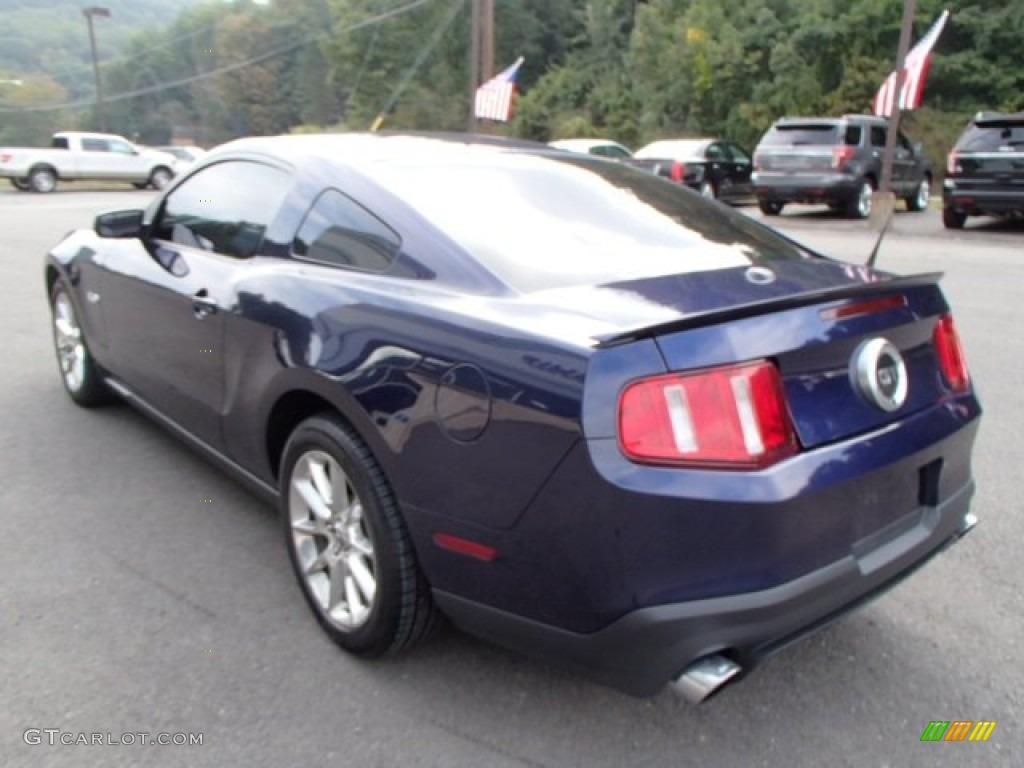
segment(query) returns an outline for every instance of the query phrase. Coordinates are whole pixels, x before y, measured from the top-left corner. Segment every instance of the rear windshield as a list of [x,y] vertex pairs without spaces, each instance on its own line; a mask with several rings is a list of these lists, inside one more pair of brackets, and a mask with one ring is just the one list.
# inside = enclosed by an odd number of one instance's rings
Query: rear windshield
[[965,152],[980,152],[1013,150],[1024,151],[1024,119],[1017,121],[1010,121],[991,124],[971,124],[957,143],[955,149]]
[[530,292],[568,286],[617,282],[662,275],[715,270],[776,260],[809,258],[809,254],[742,214],[704,200],[692,191],[644,172],[582,155],[485,154],[439,165],[426,160],[374,166],[368,169],[377,181],[409,203],[515,291]]
[[818,123],[796,124],[775,125],[763,138],[761,142],[761,146],[779,146],[820,145],[833,146],[843,144],[853,146],[859,145],[861,136],[861,127],[856,125],[846,125],[831,123]]

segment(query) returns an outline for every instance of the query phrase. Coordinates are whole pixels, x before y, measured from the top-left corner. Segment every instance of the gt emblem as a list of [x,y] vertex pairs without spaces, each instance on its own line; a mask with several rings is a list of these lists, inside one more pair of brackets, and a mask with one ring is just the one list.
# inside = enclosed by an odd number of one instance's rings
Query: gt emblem
[[908,379],[905,362],[898,349],[886,339],[874,338],[859,345],[852,356],[850,371],[855,387],[866,400],[884,411],[891,412],[898,409],[905,403],[908,392]]

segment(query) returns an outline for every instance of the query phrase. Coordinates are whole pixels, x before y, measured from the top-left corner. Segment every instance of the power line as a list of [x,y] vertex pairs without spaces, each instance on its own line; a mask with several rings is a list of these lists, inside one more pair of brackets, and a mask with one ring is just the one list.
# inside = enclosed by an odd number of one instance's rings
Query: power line
[[[308,36],[297,42],[287,44],[242,61],[200,74],[150,87],[135,89],[104,97],[106,103],[129,99],[187,85],[197,81],[238,70],[297,49],[332,34],[332,30],[325,30]],[[412,0],[414,1],[355,23],[340,30],[336,34],[343,34],[376,24],[410,11],[425,4],[431,0]],[[94,105],[93,99],[81,99],[61,104],[39,105],[17,108],[0,108],[0,114],[54,111],[87,107]]]

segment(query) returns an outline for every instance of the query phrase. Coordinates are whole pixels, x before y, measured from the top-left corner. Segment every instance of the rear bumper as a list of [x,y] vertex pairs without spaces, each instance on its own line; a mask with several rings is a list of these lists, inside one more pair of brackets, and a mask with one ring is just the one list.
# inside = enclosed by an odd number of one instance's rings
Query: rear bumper
[[844,203],[854,198],[859,193],[860,187],[857,178],[846,174],[826,173],[794,175],[758,172],[754,185],[757,198],[762,201],[780,203],[830,203],[837,204]]
[[981,215],[990,214],[1001,215],[1017,213],[1024,213],[1024,186],[1017,190],[1001,190],[966,188],[957,185],[955,180],[947,179],[943,189],[943,206],[970,215]]
[[855,545],[851,554],[798,578],[769,589],[714,598],[642,608],[628,613],[596,633],[575,633],[509,613],[441,591],[435,591],[436,601],[458,626],[494,642],[572,668],[597,681],[636,696],[654,695],[698,659],[719,652],[747,669],[775,651],[823,627],[898,583],[968,532],[976,521],[967,513],[974,483],[968,483],[941,505],[921,508]]

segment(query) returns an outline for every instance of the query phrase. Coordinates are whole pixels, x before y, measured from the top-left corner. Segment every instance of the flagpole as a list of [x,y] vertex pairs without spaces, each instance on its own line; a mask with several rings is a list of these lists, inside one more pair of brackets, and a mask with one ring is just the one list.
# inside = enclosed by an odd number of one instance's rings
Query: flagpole
[[883,222],[879,228],[883,229],[892,213],[895,203],[891,187],[893,166],[898,134],[901,110],[900,105],[902,90],[906,74],[905,69],[906,59],[910,46],[917,0],[904,0],[904,10],[899,41],[895,85],[888,120],[888,126],[881,173],[875,203],[881,202],[883,205],[872,205],[873,220]]

